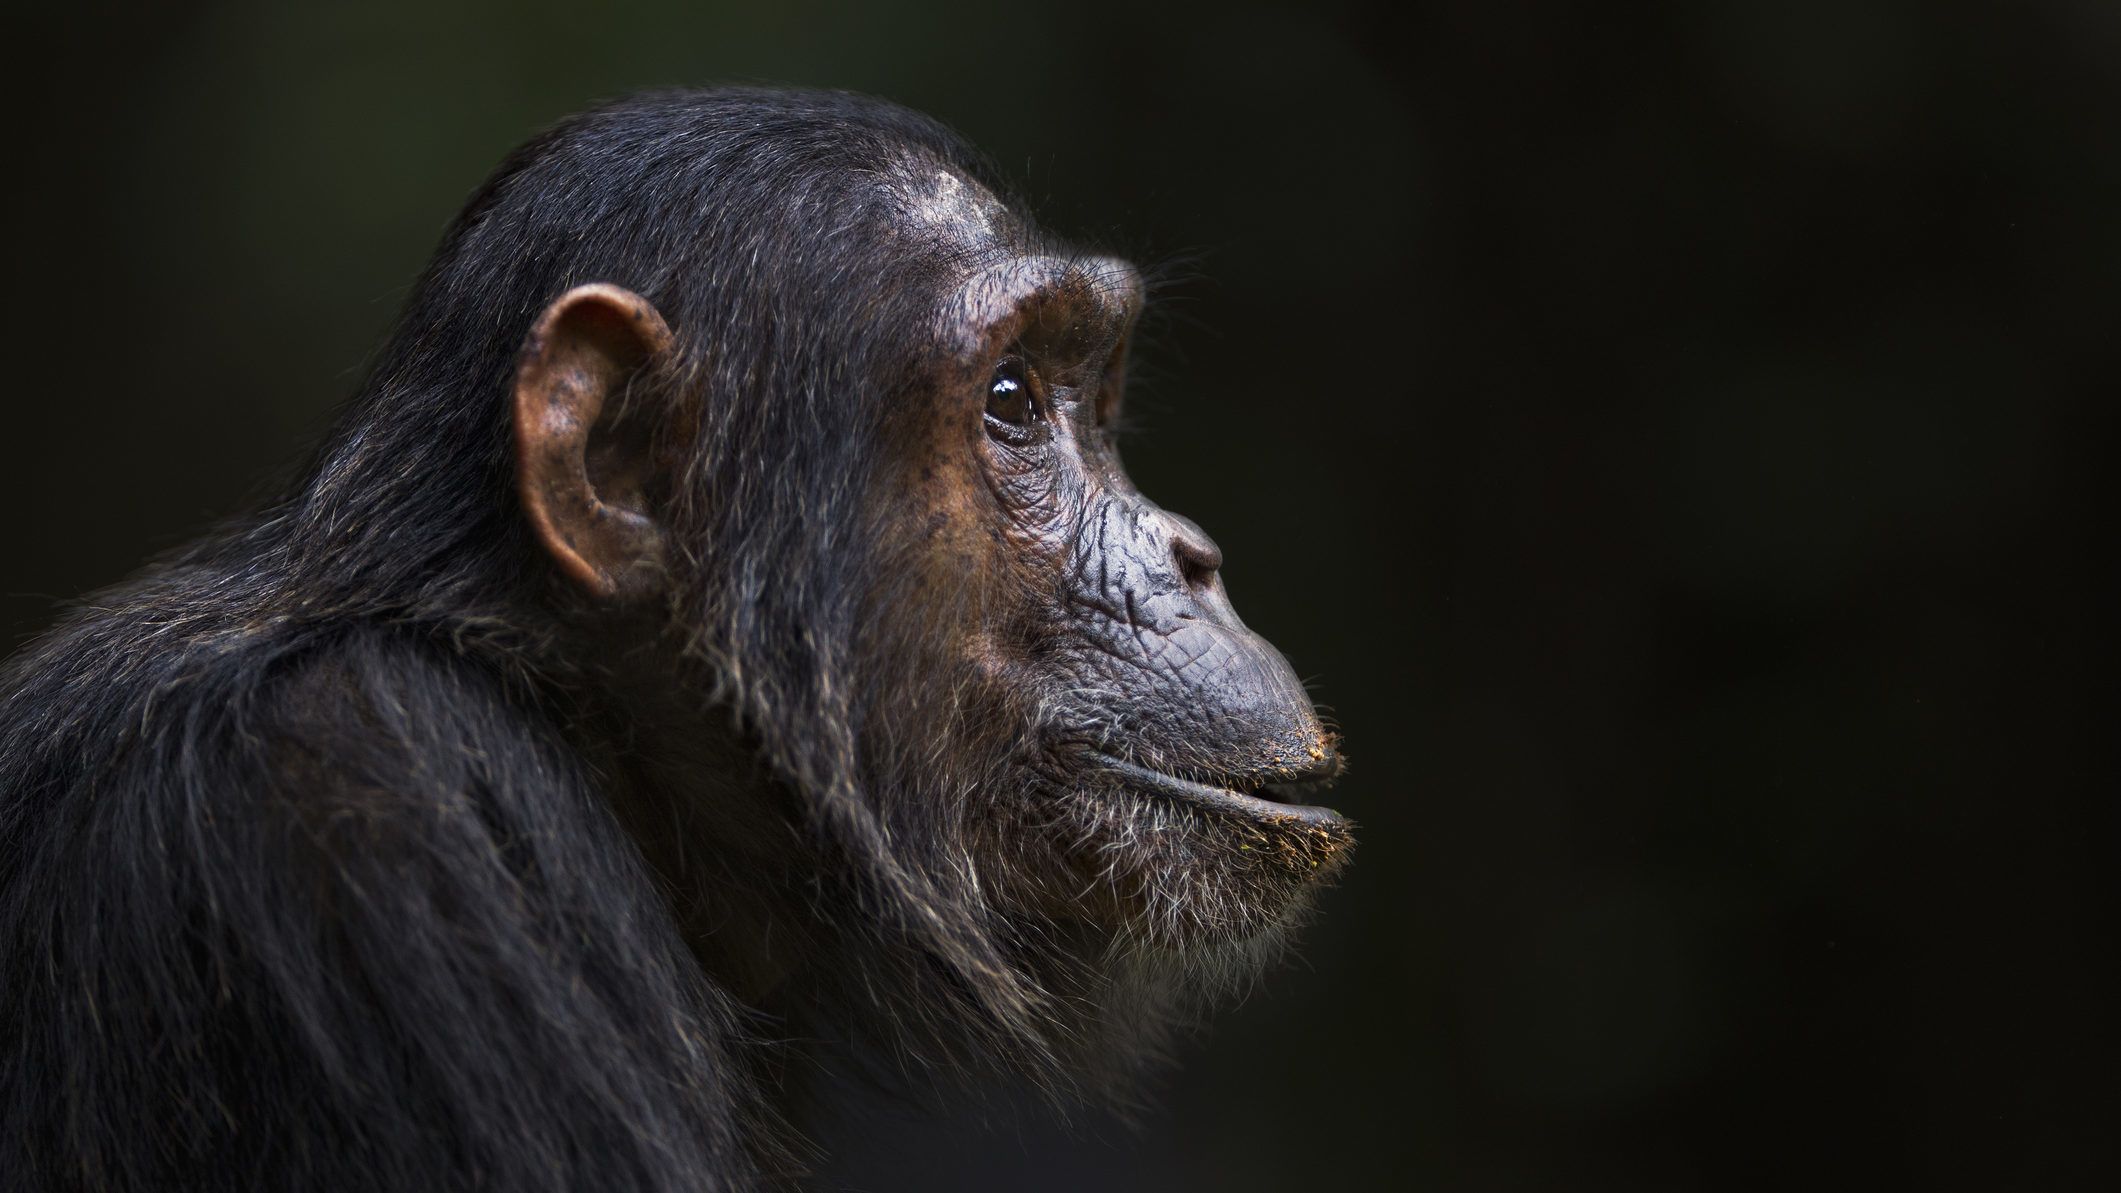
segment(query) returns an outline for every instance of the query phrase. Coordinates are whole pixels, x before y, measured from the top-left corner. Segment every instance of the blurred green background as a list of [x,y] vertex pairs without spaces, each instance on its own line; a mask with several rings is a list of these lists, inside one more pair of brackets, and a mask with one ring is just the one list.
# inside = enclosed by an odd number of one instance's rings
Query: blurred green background
[[1058,229],[1173,267],[1143,348],[1130,461],[1143,487],[1217,536],[1239,611],[1287,652],[1344,724],[1355,768],[1335,800],[1364,823],[1362,856],[1291,964],[1193,1045],[1138,1136],[1093,1116],[1071,1133],[1034,1118],[995,1130],[871,1107],[830,1128],[826,1188],[1035,1190],[2009,1188],[2084,1188],[2112,1175],[2114,921],[2101,902],[2117,842],[2094,656],[2113,535],[2095,510],[2113,429],[2121,228],[2121,9],[2106,3],[1853,2],[1122,4],[387,3],[40,8],[15,28],[15,367],[0,444],[0,628],[19,641],[72,599],[234,509],[309,443],[349,391],[455,207],[514,143],[593,99],[648,85],[765,81],[864,89],[934,113],[988,149]]

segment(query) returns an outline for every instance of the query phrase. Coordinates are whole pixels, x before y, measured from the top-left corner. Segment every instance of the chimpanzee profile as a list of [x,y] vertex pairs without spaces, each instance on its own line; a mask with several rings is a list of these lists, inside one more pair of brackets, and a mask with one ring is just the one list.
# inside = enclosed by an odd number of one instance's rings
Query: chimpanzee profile
[[797,1074],[834,1063],[805,1049],[847,1048],[922,1066],[1013,1071],[1066,1096],[1109,1093],[1206,994],[1257,967],[1352,848],[1349,822],[1297,795],[1339,772],[1337,747],[1284,659],[1231,612],[1211,540],[1131,487],[1110,436],[1144,285],[1129,264],[1076,251],[1034,227],[960,140],[923,116],[852,94],[715,89],[642,95],[572,118],[513,153],[455,220],[371,374],[307,470],[279,499],[85,603],[0,675],[0,1185],[42,1189],[746,1189],[795,1178]]

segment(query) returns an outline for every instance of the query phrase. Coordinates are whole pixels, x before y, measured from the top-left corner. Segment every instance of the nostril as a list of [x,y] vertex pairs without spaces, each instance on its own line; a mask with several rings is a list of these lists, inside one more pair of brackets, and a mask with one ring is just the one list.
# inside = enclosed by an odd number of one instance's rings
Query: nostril
[[1220,564],[1219,554],[1199,551],[1181,541],[1176,548],[1175,553],[1181,575],[1190,587],[1206,587],[1213,583]]
[[1174,537],[1173,552],[1181,575],[1189,587],[1204,588],[1212,586],[1223,561],[1220,549],[1198,527],[1177,518],[1178,530]]

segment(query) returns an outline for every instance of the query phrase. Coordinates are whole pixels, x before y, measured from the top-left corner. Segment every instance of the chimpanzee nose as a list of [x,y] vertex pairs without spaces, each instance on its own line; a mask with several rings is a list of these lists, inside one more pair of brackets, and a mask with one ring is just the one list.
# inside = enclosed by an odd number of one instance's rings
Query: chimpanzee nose
[[1189,588],[1206,589],[1214,585],[1223,560],[1221,549],[1198,525],[1188,518],[1164,511],[1173,528],[1173,551],[1180,573]]

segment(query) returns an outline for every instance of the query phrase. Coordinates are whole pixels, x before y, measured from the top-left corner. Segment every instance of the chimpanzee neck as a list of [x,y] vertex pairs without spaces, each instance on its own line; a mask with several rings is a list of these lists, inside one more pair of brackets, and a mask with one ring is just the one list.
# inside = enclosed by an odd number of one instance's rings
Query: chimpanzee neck
[[666,673],[670,653],[651,647],[632,652],[609,642],[608,665],[573,671],[555,686],[551,702],[563,712],[563,730],[595,775],[602,794],[660,880],[673,919],[703,969],[727,992],[755,1008],[793,971],[810,960],[816,934],[804,928],[807,903],[799,891],[806,860],[799,802],[760,763],[755,743],[747,742],[731,715],[694,686]]

